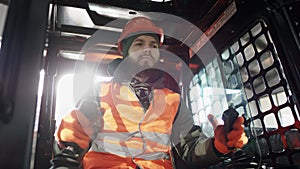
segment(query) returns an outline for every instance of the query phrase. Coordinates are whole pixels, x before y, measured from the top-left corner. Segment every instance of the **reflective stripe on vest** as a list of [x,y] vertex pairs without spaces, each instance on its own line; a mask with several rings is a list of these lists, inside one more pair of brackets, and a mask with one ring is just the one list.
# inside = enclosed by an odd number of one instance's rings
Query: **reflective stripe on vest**
[[171,148],[170,139],[173,121],[176,115],[180,99],[179,94],[173,92],[167,89],[157,89],[153,90],[153,98],[150,102],[150,105],[147,111],[144,110],[133,91],[130,87],[126,85],[108,83],[101,86],[100,98],[100,102],[103,112],[103,120],[102,129],[97,136],[91,148],[92,151],[111,153],[122,156],[127,157],[139,158],[149,160],[165,159],[168,158]]
[[[156,159],[167,158],[166,150],[170,151],[169,144],[170,146],[169,138],[171,137],[167,134],[146,132],[142,132],[142,134],[138,132],[132,133],[106,133],[100,132],[94,142],[93,149],[99,152],[106,152],[123,156],[137,157],[149,160],[154,160],[155,156]],[[147,150],[147,146],[155,144],[155,148],[157,152]],[[147,154],[141,154],[145,152]]]

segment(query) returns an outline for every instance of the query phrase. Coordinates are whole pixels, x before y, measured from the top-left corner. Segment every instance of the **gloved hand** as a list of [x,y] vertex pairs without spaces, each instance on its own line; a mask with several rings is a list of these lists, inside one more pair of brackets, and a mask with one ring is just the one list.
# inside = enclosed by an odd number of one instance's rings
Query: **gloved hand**
[[236,119],[234,123],[233,122],[232,130],[226,135],[224,131],[224,125],[220,125],[217,120],[213,115],[209,114],[208,118],[212,125],[214,129],[214,137],[215,137],[214,141],[214,145],[215,147],[220,153],[225,154],[234,151],[235,148],[242,148],[248,141],[248,139],[244,131],[243,122],[244,124],[244,118],[240,116]]
[[83,149],[82,149],[74,143],[70,143],[60,144],[64,146],[64,148],[60,147],[60,145],[55,140],[53,149],[54,157],[51,161],[51,165],[52,165],[50,169],[80,169],[80,164],[81,158],[83,151]]

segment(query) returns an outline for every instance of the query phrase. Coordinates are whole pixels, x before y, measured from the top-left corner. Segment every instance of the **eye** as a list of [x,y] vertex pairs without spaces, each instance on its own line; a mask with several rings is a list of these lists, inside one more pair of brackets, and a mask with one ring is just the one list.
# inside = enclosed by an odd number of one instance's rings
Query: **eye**
[[144,44],[139,42],[137,43],[135,43],[134,46],[142,46]]
[[158,44],[152,44],[152,46],[150,47],[154,48],[158,48]]

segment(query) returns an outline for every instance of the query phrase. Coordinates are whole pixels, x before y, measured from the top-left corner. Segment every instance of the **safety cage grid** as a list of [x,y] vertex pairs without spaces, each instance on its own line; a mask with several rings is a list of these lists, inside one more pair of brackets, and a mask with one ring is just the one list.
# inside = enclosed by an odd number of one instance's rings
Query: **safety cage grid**
[[[247,101],[240,104],[236,105],[236,109],[241,109],[248,110],[251,116],[245,116],[246,120],[245,127],[252,131],[253,138],[257,138],[263,162],[278,166],[283,166],[300,164],[300,153],[299,114],[298,110],[292,100],[292,94],[287,80],[284,73],[277,51],[270,35],[268,25],[262,19],[253,24],[254,26],[252,27],[227,49],[220,56],[224,66],[224,70],[228,69],[228,65],[236,65],[227,63],[237,63],[239,66],[232,66],[229,74],[225,75],[228,86],[237,83],[233,80],[240,76],[244,87],[244,92]],[[226,57],[225,52],[230,52],[229,57]]]

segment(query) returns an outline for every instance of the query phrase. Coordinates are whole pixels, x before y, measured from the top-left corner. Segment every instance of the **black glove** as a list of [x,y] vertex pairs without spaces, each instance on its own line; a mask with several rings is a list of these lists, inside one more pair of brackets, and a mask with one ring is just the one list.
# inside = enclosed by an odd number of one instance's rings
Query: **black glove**
[[54,144],[54,157],[51,161],[52,167],[49,169],[80,169],[81,167],[81,159],[83,152],[83,148],[82,150],[79,146],[74,143],[63,143],[61,144],[65,147],[63,148],[61,148],[56,141]]

